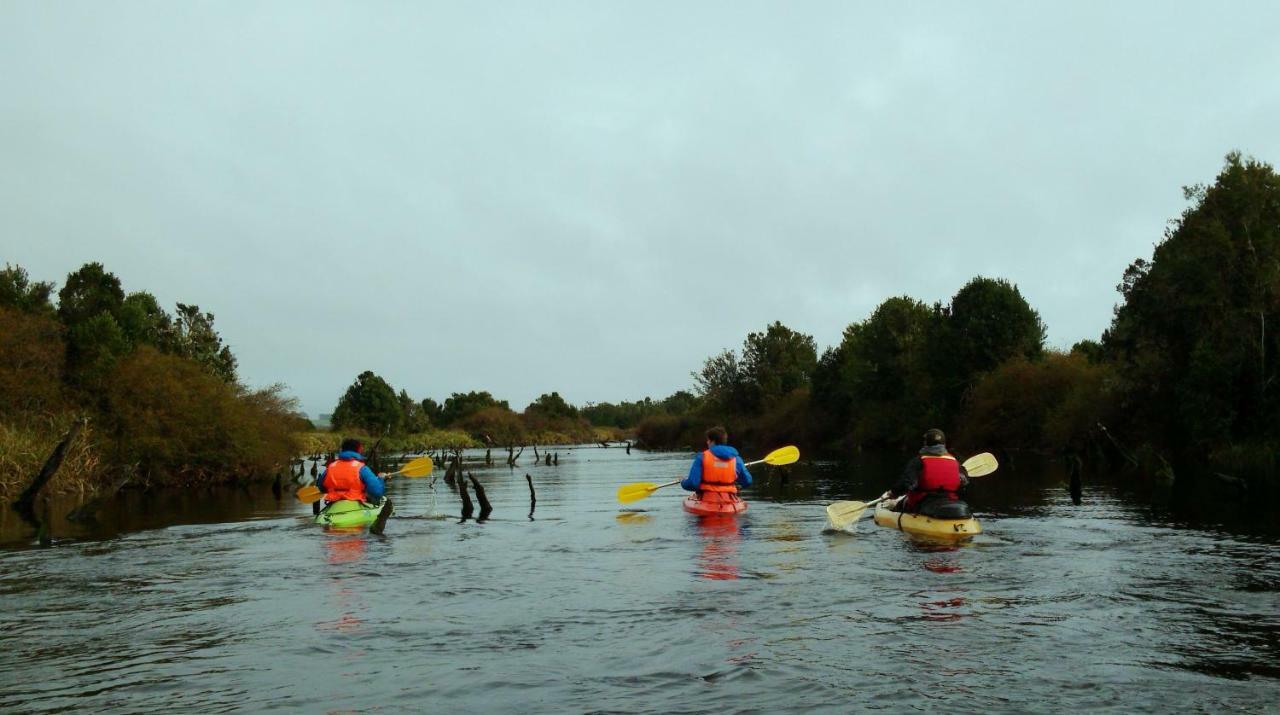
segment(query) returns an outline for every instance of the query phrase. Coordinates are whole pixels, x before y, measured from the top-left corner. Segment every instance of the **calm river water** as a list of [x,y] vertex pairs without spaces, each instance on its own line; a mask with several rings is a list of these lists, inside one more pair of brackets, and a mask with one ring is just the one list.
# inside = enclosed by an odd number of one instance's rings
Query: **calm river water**
[[[5,626],[0,632],[0,712],[252,712],[281,709],[308,712],[728,712],[853,711],[1117,712],[1214,711],[1280,712],[1280,537],[1273,531],[1182,523],[1154,507],[1128,502],[1107,484],[1086,479],[1082,505],[1073,505],[1060,471],[1024,465],[975,481],[970,497],[986,533],[963,548],[931,548],[864,520],[854,534],[826,533],[823,506],[834,499],[871,499],[887,485],[903,458],[756,471],[751,509],[735,522],[706,522],[681,511],[677,487],[623,508],[613,498],[619,483],[669,480],[684,473],[690,456],[591,448],[561,449],[559,467],[470,467],[495,507],[490,521],[458,523],[459,497],[439,480],[395,480],[389,491],[399,508],[383,536],[327,534],[309,522],[309,506],[274,498],[268,488],[126,499],[105,509],[92,533],[55,522],[53,548],[35,548],[7,512],[0,529],[10,549],[0,550],[0,586]],[[531,516],[526,473],[532,475],[538,503]]]

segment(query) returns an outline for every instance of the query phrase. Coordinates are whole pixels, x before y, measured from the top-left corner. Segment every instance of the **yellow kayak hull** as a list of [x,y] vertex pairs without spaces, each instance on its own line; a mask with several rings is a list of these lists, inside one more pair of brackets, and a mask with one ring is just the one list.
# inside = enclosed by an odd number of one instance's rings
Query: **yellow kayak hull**
[[897,529],[912,535],[938,539],[957,540],[969,539],[982,532],[978,521],[972,518],[952,520],[938,519],[918,514],[907,514],[890,510],[882,504],[875,507],[874,520],[877,525]]

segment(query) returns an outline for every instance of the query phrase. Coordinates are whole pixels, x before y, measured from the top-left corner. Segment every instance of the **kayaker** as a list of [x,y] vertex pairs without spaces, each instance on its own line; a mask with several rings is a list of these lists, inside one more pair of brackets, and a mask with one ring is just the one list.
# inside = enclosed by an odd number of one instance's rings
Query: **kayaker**
[[927,430],[923,436],[924,444],[917,456],[907,464],[900,479],[882,498],[890,499],[905,495],[905,499],[896,506],[894,510],[916,513],[926,498],[935,499],[957,500],[959,491],[968,485],[968,476],[962,464],[948,452],[945,443],[945,434],[938,428]]
[[327,466],[317,479],[316,486],[324,492],[324,500],[330,503],[341,500],[364,501],[370,503],[376,503],[382,499],[385,492],[384,481],[368,467],[362,454],[363,445],[358,439],[346,438],[342,442],[340,451],[336,459]]
[[736,495],[739,487],[751,486],[752,478],[737,450],[727,444],[728,434],[724,427],[717,426],[709,429],[705,433],[707,449],[694,458],[687,477],[680,483],[683,490],[697,492],[700,498],[707,492],[715,492]]

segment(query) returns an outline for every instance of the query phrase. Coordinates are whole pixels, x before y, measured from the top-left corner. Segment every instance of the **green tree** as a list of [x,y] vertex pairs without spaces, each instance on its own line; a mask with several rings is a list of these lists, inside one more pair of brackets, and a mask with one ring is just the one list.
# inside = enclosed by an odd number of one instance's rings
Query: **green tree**
[[380,434],[388,426],[392,432],[399,432],[404,418],[400,400],[391,386],[383,379],[370,370],[361,373],[339,401],[332,416],[332,424],[335,429],[359,429],[371,434]]
[[798,389],[808,387],[817,363],[817,353],[815,341],[811,336],[798,333],[776,321],[760,333],[750,333],[744,342],[741,370],[748,386],[749,407],[757,409],[765,403],[774,401]]
[[68,275],[66,282],[59,292],[58,314],[63,324],[69,328],[74,328],[103,314],[117,318],[125,297],[120,281],[114,274],[106,271],[101,263],[94,262],[86,264],[76,271]]
[[12,266],[6,263],[4,269],[0,271],[0,307],[11,307],[25,312],[50,314],[54,311],[50,298],[54,284],[46,282],[31,283],[26,270],[19,266]]
[[154,296],[146,292],[136,292],[128,295],[124,300],[118,313],[118,321],[127,340],[133,345],[150,345],[156,347],[165,347],[165,342],[173,329],[172,321],[169,315],[163,310]]
[[497,400],[487,391],[474,391],[466,393],[453,393],[445,402],[441,412],[441,425],[446,426],[452,426],[483,409],[491,407],[500,407],[505,410],[510,409],[506,400],[501,401]]
[[691,413],[698,409],[699,403],[697,396],[690,392],[685,390],[679,390],[661,401],[659,404],[660,411],[669,415],[686,415]]
[[197,362],[228,383],[236,382],[236,360],[229,347],[223,345],[221,338],[214,327],[214,314],[207,312],[201,312],[198,306],[178,303],[176,313],[164,341],[165,351]]
[[749,382],[746,374],[739,362],[736,352],[728,349],[715,356],[708,358],[700,371],[693,373],[697,395],[714,411],[739,411],[747,408],[751,400]]
[[67,330],[67,359],[70,381],[80,388],[93,391],[102,386],[103,381],[119,359],[130,352],[130,343],[117,321],[110,313],[102,312],[76,324]]
[[936,389],[936,398],[947,416],[954,414],[966,393],[978,376],[1015,357],[1038,358],[1044,351],[1045,327],[1036,311],[1029,305],[1016,286],[1003,279],[976,277],[959,290],[946,308],[938,310],[942,323],[931,333],[937,342],[929,350]]
[[421,413],[427,421],[428,425],[443,425],[442,412],[442,407],[434,399],[426,398],[420,402],[420,407]]
[[1193,203],[1171,227],[1149,261],[1138,259],[1127,269],[1119,289],[1124,297],[1102,342],[1108,356],[1117,361],[1130,418],[1150,437],[1189,455],[1238,441],[1273,442],[1280,405],[1276,379],[1280,364],[1275,316],[1280,303],[1280,178],[1269,165],[1231,153],[1213,185],[1187,188],[1184,196]]
[[422,408],[422,404],[412,399],[403,388],[398,395],[398,399],[403,417],[400,428],[406,433],[418,433],[423,432],[430,428],[432,422]]
[[548,394],[543,394],[526,408],[526,412],[537,412],[550,419],[561,418],[568,418],[575,419],[579,417],[579,410],[565,401],[556,391]]
[[847,326],[839,346],[826,352],[814,375],[815,401],[832,423],[828,428],[829,435],[859,444],[867,443],[900,446],[921,433],[920,423],[935,419],[929,396],[930,382],[928,352],[937,323],[934,312],[920,301],[905,296],[886,299],[866,320]]

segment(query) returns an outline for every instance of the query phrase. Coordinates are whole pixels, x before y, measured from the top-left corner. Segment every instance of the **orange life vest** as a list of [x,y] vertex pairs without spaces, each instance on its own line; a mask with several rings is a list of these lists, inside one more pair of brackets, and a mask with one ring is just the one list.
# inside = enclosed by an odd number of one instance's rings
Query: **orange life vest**
[[738,490],[736,484],[737,477],[736,470],[736,459],[723,460],[717,459],[709,449],[702,452],[702,474],[700,491],[719,492],[736,494]]
[[338,460],[329,465],[324,475],[325,497],[326,501],[350,500],[363,501],[365,497],[365,488],[360,476],[361,469],[366,465],[363,461],[353,460]]
[[930,493],[944,494],[951,500],[959,499],[957,493],[961,485],[959,464],[955,457],[950,455],[921,455],[922,471],[916,488],[907,494],[906,509],[911,510]]

